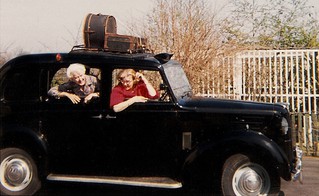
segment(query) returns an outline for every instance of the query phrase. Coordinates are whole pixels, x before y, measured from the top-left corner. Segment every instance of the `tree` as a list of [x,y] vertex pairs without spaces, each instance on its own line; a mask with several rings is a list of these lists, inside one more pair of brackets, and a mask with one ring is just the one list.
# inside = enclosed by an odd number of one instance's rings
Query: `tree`
[[205,1],[201,0],[157,0],[151,14],[149,14],[147,24],[145,24],[141,34],[148,39],[148,41],[155,53],[165,51],[174,54],[173,58],[174,58],[181,62],[189,78],[191,83],[196,91],[200,91],[200,88],[204,88],[202,84],[211,78],[213,73],[212,66],[212,61],[216,56],[218,49],[222,47],[220,43],[219,34],[217,27],[214,12],[213,14]]
[[226,42],[231,41],[248,46],[254,46],[254,48],[275,48],[279,49],[296,48],[310,48],[319,46],[319,42],[318,38],[319,32],[318,28],[319,24],[312,7],[308,5],[308,0],[270,0],[263,3],[252,0],[231,0],[231,15],[225,19],[222,25],[224,32]]
[[[4,45],[6,46],[0,45],[0,68],[8,61],[12,58],[18,56],[25,54],[27,54],[28,53],[23,50],[24,49],[19,49],[19,48],[11,50],[12,46],[11,44],[7,45]],[[13,52],[8,52],[8,51],[12,51]]]

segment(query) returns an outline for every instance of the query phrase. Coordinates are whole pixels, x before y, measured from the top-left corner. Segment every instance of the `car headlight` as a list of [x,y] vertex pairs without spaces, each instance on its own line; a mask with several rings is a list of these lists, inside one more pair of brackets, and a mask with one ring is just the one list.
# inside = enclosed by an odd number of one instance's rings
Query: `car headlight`
[[286,135],[288,133],[289,125],[289,124],[286,118],[282,118],[281,125],[281,131],[283,135]]

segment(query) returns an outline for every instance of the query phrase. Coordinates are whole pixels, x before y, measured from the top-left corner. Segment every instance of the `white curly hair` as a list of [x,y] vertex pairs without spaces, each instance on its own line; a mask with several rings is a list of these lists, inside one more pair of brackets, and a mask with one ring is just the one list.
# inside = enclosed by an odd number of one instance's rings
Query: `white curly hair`
[[84,75],[86,70],[86,69],[84,65],[79,63],[73,63],[75,64],[70,64],[70,65],[67,69],[67,77],[70,78],[72,77],[73,73],[76,73],[74,72]]

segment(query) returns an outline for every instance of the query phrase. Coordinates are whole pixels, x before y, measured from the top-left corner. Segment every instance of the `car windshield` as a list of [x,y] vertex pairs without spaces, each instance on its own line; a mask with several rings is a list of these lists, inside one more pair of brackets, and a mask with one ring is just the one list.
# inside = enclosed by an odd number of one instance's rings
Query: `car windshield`
[[168,80],[170,86],[174,94],[178,101],[185,98],[192,96],[192,90],[190,84],[186,75],[180,64],[176,61],[171,61],[164,65],[164,71]]

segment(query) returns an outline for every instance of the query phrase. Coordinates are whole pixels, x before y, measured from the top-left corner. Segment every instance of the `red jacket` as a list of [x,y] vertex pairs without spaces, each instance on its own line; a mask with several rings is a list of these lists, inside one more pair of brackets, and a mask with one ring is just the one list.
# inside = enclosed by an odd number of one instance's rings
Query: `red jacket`
[[143,81],[139,81],[131,90],[125,90],[124,86],[120,84],[114,87],[111,94],[110,105],[111,109],[114,105],[116,105],[126,100],[135,96],[142,96],[151,99],[158,99],[159,97],[159,93],[157,90],[155,96],[150,96],[147,89],[146,85]]

